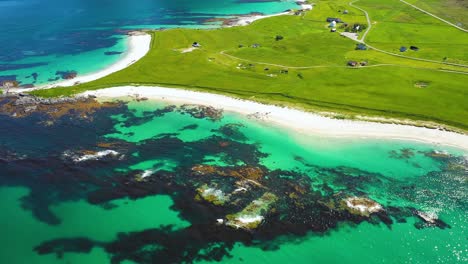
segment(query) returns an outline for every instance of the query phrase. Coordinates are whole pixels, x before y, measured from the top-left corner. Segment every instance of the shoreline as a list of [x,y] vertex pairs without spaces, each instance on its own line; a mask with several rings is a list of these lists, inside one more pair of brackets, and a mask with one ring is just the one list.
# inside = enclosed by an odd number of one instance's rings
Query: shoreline
[[269,15],[257,15],[243,16],[239,16],[239,17],[235,19],[233,23],[225,26],[223,27],[230,27],[245,26],[249,25],[255,21],[267,18],[285,15],[289,15],[293,14],[289,11],[285,11],[287,12],[283,12]]
[[[142,58],[149,52],[152,39],[150,34],[140,31],[133,31],[128,34],[128,42],[127,46],[128,48],[121,59],[109,66],[101,70],[83,75],[79,75],[75,78],[67,80],[62,80],[31,88],[17,88],[10,91],[12,93],[17,93],[28,92],[36,90],[56,88],[57,87],[69,87],[97,80],[106,76],[124,69],[135,63]],[[271,17],[286,15],[292,15],[291,11],[287,11],[268,15],[262,15],[240,16],[230,25],[226,26],[222,26],[219,28],[226,27],[247,26],[255,21]],[[295,2],[298,3],[304,2],[306,0],[300,0]]]
[[168,88],[156,86],[122,86],[86,92],[80,95],[95,96],[99,99],[144,98],[166,102],[205,105],[249,116],[257,116],[259,121],[277,125],[294,130],[301,133],[312,134],[330,137],[348,137],[382,139],[407,140],[428,143],[434,145],[448,146],[468,151],[468,135],[447,131],[407,125],[378,123],[365,121],[334,119],[316,114],[295,109],[264,104],[211,93],[190,91],[177,88]]
[[104,77],[113,73],[124,69],[136,62],[142,58],[148,53],[150,49],[151,39],[151,35],[141,32],[136,32],[128,35],[127,44],[127,49],[119,60],[107,67],[101,70],[87,74],[83,75],[79,75],[75,78],[67,80],[63,80],[56,82],[33,88],[27,89],[18,89],[24,92],[41,89],[46,89],[58,87],[68,87],[87,82],[93,81]]
[[[279,13],[278,13],[267,15],[254,15],[240,16],[235,19],[233,23],[225,26],[223,27],[228,27],[245,26],[249,25],[255,21],[267,18],[285,15],[293,15],[294,11],[292,9]],[[307,0],[295,0],[296,4],[301,8],[299,10],[305,11],[309,11],[313,10],[313,6],[312,4],[308,4]]]

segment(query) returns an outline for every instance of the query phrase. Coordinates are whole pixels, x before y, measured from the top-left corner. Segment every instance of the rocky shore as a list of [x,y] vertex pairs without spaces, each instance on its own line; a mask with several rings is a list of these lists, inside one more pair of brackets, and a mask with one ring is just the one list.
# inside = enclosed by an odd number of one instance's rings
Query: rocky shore
[[0,101],[0,114],[7,115],[19,118],[24,118],[36,113],[45,115],[51,119],[58,119],[68,114],[72,114],[83,119],[91,119],[90,115],[97,110],[102,108],[115,107],[119,105],[119,103],[113,102],[99,103],[93,95],[85,96],[53,98],[42,98],[20,93],[16,95],[4,95]]

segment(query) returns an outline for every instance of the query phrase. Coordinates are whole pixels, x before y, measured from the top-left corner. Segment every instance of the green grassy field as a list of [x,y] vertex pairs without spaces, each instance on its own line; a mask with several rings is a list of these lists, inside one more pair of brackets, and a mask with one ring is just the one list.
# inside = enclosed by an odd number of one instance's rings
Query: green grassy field
[[403,55],[440,61],[444,61],[464,64],[468,64],[468,35],[457,29],[440,21],[396,0],[361,0],[355,3],[364,9],[368,10],[373,25],[373,29],[367,37],[367,42],[378,48],[398,53],[401,46],[408,47],[412,45],[419,47],[421,49],[416,52],[408,51]]
[[[317,1],[314,9],[303,16],[286,16],[274,17],[258,21],[249,26],[208,30],[179,29],[151,32],[153,38],[150,52],[142,59],[128,68],[96,81],[72,87],[39,90],[33,93],[42,96],[70,95],[88,90],[127,85],[156,85],[219,93],[264,102],[295,107],[306,110],[334,112],[348,117],[365,116],[374,116],[435,122],[468,131],[468,68],[444,64],[448,62],[468,64],[468,40],[466,34],[407,6],[396,0],[361,0],[354,4],[369,13],[373,26],[365,40],[380,50],[398,53],[400,45],[417,45],[421,50],[417,52],[407,51],[404,56],[435,60],[439,63],[420,61],[396,56],[371,49],[364,51],[355,50],[356,42],[337,33],[330,33],[326,17],[339,17],[351,24],[357,23],[366,24],[366,17],[362,11],[348,5],[348,1]],[[201,42],[202,48],[189,53],[181,53],[182,49],[189,47],[194,41]],[[346,65],[349,60],[369,62],[367,67],[351,68]],[[276,35],[280,35],[285,38],[276,42]],[[349,14],[343,15],[342,10],[349,10]],[[257,48],[250,47],[256,43],[261,45]]]
[[468,29],[468,1],[464,0],[408,0],[406,1],[436,15],[455,24],[457,24],[463,28]]

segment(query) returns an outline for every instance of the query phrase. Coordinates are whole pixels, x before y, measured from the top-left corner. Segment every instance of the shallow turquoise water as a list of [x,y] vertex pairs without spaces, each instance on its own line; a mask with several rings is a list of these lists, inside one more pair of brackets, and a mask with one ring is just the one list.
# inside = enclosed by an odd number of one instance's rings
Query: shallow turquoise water
[[[180,108],[165,109],[164,102],[129,102],[128,107],[115,112],[103,112],[97,114],[101,121],[94,124],[83,121],[77,126],[67,124],[69,138],[79,137],[90,126],[105,126],[94,132],[96,137],[91,143],[77,141],[62,148],[63,140],[54,140],[57,151],[28,154],[30,158],[46,154],[50,168],[60,178],[51,181],[49,175],[35,179],[45,186],[30,185],[28,181],[15,182],[12,178],[21,168],[11,170],[0,166],[0,210],[5,217],[1,217],[0,263],[108,263],[110,258],[122,258],[120,263],[132,263],[130,259],[140,256],[140,264],[152,252],[159,252],[159,244],[144,245],[141,251],[130,251],[126,253],[110,251],[106,243],[124,243],[121,232],[132,236],[129,246],[140,240],[135,232],[156,231],[167,225],[174,225],[166,237],[175,243],[178,250],[163,256],[168,257],[188,249],[184,243],[186,231],[201,237],[201,241],[208,237],[199,222],[211,224],[223,215],[221,208],[197,201],[193,191],[204,183],[228,191],[226,176],[201,182],[182,168],[200,164],[234,168],[238,166],[258,164],[271,172],[260,182],[274,193],[285,184],[302,184],[307,176],[310,180],[310,189],[323,193],[314,199],[327,199],[338,195],[353,196],[357,195],[366,196],[380,203],[389,213],[394,222],[388,225],[374,217],[362,221],[344,220],[327,219],[329,226],[325,232],[309,230],[306,234],[297,234],[287,228],[272,225],[276,218],[266,218],[258,231],[279,233],[277,237],[266,239],[261,235],[248,243],[242,239],[231,246],[230,242],[194,242],[196,252],[210,256],[211,261],[194,258],[195,262],[210,263],[218,253],[212,249],[217,247],[226,248],[229,255],[220,254],[222,262],[231,263],[463,263],[468,260],[467,243],[467,153],[457,149],[407,141],[347,138],[330,138],[303,134],[231,113],[223,113],[222,119],[198,118]],[[120,160],[60,166],[64,159],[54,160],[54,153],[91,149],[93,144],[100,141],[117,142],[119,152],[126,151]],[[75,190],[102,179],[108,179],[117,187],[122,176],[126,179],[124,186],[135,184],[135,190],[149,188],[149,192],[164,185],[163,189],[139,198],[118,197],[124,189],[93,196],[94,187],[90,187],[91,192],[67,198],[51,198],[48,192],[61,197],[60,190],[78,184],[70,190]],[[81,237],[89,239],[96,243],[89,252],[78,253],[64,245],[53,254],[39,255],[32,249],[45,242]],[[323,217],[316,214],[316,207],[307,205],[306,193],[295,203],[287,203],[297,198],[283,194],[275,207],[287,217]],[[423,225],[420,218],[402,213],[390,213],[393,208],[413,208],[428,213],[434,213],[450,227],[445,229]],[[59,224],[46,223],[29,210],[32,205],[49,210],[61,220]],[[61,179],[89,171],[89,175],[74,183],[61,183]],[[34,190],[37,200],[46,199],[50,205],[24,203]],[[292,180],[281,183],[273,176],[275,170],[280,170]],[[148,182],[138,176],[143,170],[155,173]],[[106,202],[95,202],[111,194],[118,195]],[[66,119],[47,129],[52,132],[58,129]],[[32,130],[37,129],[30,120],[24,120]],[[251,194],[264,190],[252,187]],[[7,131],[3,131],[2,142],[7,139]],[[305,209],[294,212],[288,211],[299,209],[303,202]],[[39,136],[22,132],[40,141]],[[251,197],[239,196],[240,202]],[[434,149],[443,154],[435,155]],[[228,232],[244,232],[228,229]]]

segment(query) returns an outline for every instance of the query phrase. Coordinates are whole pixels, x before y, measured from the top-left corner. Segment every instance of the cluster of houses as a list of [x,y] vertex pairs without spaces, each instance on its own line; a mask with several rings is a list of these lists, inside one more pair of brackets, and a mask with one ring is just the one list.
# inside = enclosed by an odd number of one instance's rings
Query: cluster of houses
[[343,23],[343,21],[339,18],[328,17],[326,21],[330,23],[329,28],[331,28],[330,32],[336,32],[336,29],[337,23]]
[[351,60],[352,61],[348,61],[347,65],[351,67],[366,66],[368,65],[368,62],[364,61],[360,62]]
[[[337,23],[343,23],[345,22],[341,19],[336,17],[329,17],[325,20],[329,23],[330,23],[329,27],[331,28],[331,32],[336,32],[336,27]],[[345,10],[341,13],[347,15],[350,12],[347,10]],[[341,12],[341,11],[342,10],[338,11]]]

